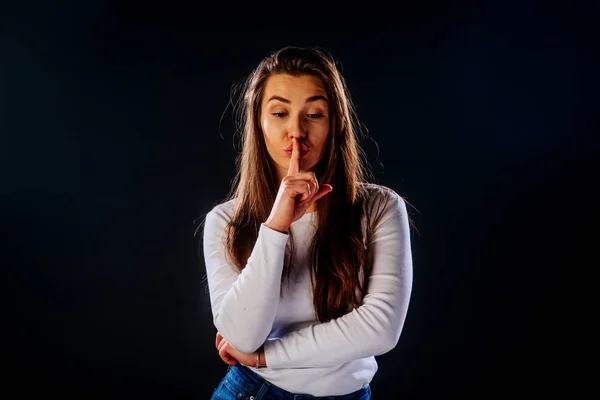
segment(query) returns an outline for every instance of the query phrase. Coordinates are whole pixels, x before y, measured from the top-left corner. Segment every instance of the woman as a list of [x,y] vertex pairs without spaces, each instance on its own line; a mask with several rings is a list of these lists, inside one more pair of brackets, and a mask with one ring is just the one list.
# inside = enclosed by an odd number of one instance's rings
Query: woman
[[229,198],[209,211],[204,220],[203,248],[212,312],[217,331],[216,346],[222,359],[231,366],[213,395],[212,399],[283,399],[322,397],[333,399],[370,399],[370,384],[378,367],[374,356],[388,352],[396,346],[406,317],[412,285],[412,259],[408,216],[404,200],[391,189],[366,181],[367,172],[357,140],[358,124],[345,82],[332,57],[321,50],[286,47],[266,57],[249,77],[243,89],[240,107],[242,150],[237,162],[238,172]]

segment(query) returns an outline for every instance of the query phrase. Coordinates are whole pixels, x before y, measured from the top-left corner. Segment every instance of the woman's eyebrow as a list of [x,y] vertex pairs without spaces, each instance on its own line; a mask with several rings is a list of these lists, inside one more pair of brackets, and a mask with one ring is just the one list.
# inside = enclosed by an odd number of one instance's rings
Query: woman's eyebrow
[[[316,95],[310,97],[306,99],[306,103],[313,102],[320,100],[322,100],[326,102],[328,102],[327,98],[325,96],[321,95]],[[291,101],[285,98],[280,96],[274,95],[275,96],[271,96],[267,102],[267,103],[271,101],[272,100],[277,100],[286,103],[291,103]]]

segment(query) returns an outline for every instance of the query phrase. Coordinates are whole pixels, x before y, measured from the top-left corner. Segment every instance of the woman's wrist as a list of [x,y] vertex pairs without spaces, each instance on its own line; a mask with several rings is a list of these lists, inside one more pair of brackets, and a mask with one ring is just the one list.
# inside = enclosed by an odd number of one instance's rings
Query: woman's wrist
[[285,234],[289,234],[288,229],[290,228],[288,227],[282,226],[275,224],[271,221],[268,218],[267,221],[265,221],[264,225],[271,229],[279,232]]
[[264,347],[261,347],[259,350],[259,366],[262,367],[267,367],[264,351]]

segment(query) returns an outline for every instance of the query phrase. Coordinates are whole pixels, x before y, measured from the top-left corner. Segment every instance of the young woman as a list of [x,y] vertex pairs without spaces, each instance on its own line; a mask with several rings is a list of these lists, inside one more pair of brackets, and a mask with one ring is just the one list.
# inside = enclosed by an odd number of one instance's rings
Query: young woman
[[266,57],[250,75],[243,89],[240,106],[242,150],[237,162],[238,172],[229,196],[207,213],[204,221],[203,250],[214,323],[217,330],[216,346],[222,359],[229,365],[226,375],[214,392],[212,399],[288,399],[320,397],[331,399],[370,399],[370,383],[378,368],[375,357],[393,349],[398,342],[407,313],[412,285],[412,258],[408,215],[405,200],[391,189],[367,181],[368,173],[358,141],[358,121],[344,80],[333,58],[322,50],[286,47]]

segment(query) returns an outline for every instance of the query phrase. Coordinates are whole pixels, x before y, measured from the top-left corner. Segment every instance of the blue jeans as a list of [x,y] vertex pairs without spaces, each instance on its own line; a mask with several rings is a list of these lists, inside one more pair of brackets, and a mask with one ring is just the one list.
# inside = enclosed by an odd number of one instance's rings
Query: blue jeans
[[369,385],[357,391],[346,395],[318,397],[306,394],[297,394],[291,393],[267,381],[247,367],[239,365],[228,367],[228,372],[218,386],[212,395],[211,400],[302,400],[306,399],[319,400],[369,400],[371,397],[371,389]]

